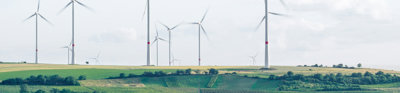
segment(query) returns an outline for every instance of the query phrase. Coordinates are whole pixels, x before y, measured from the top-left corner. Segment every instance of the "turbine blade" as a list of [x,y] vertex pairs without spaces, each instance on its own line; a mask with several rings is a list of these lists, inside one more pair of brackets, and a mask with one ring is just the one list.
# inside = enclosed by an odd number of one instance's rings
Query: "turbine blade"
[[22,21],[24,22],[28,20],[36,15],[36,13],[30,16],[24,20]]
[[166,43],[167,40],[159,37],[158,40],[165,41]]
[[280,2],[287,10],[288,8],[288,7],[285,1],[284,0],[280,0]]
[[160,24],[164,26],[164,27],[168,29],[169,32],[170,28],[166,25],[160,22]]
[[201,28],[207,39],[210,40],[210,39],[207,33],[202,25],[200,25]]
[[205,19],[205,18],[208,13],[208,9],[209,10],[208,8],[203,16],[202,20],[199,22],[202,23]]
[[38,12],[38,15],[48,23],[51,25],[54,25],[52,23],[40,14]]
[[90,10],[90,11],[95,12],[93,11],[95,10],[90,7],[76,0],[75,0],[78,4]]
[[256,28],[256,30],[258,30],[263,22],[265,21],[266,17],[264,16],[263,18],[259,23]]
[[99,57],[101,52],[99,52],[96,57],[97,60]]
[[278,16],[288,17],[288,15],[279,13],[271,12],[267,12],[270,14]]
[[155,23],[155,27],[154,25],[156,32],[156,37],[159,37],[159,30],[157,25]]
[[143,21],[147,11],[146,12],[148,3],[146,0],[146,3],[144,11],[142,17],[142,21]]
[[177,25],[172,28],[171,29],[171,30],[175,29],[181,25],[183,24],[181,23]]
[[156,38],[155,38],[153,42],[152,40],[151,46],[157,41],[159,40]]
[[62,13],[65,9],[73,3],[72,1],[70,2],[63,8],[62,9],[62,10],[58,12],[58,14]]
[[38,0],[38,3],[37,12],[39,12],[40,6],[40,0]]

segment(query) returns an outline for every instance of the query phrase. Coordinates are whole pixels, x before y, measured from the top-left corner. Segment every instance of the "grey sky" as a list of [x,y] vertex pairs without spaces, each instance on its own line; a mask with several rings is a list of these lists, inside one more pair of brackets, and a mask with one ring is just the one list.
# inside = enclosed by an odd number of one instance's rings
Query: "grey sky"
[[[342,63],[354,65],[360,62],[367,64],[378,64],[395,65],[400,59],[399,38],[399,12],[395,12],[400,8],[398,0],[285,0],[289,8],[285,9],[277,0],[269,0],[270,11],[288,14],[290,18],[271,16],[270,21],[271,65],[325,64],[333,64]],[[171,26],[183,22],[199,21],[206,9],[210,9],[209,13],[203,25],[209,34],[211,41],[207,41],[205,37],[202,37],[203,65],[252,65],[248,56],[258,53],[257,64],[263,65],[264,32],[262,27],[257,31],[253,31],[263,16],[264,8],[264,0],[152,0],[151,8],[152,26],[152,39],[154,39],[156,24],[160,28],[162,37],[167,39],[167,32],[157,22],[162,22]],[[145,21],[141,21],[144,10],[145,0],[90,0],[79,0],[95,10],[94,13],[80,6],[76,6],[77,63],[81,64],[101,51],[100,61],[102,65],[144,65],[146,61],[146,36]],[[37,0],[3,0],[0,4],[0,45],[0,61],[34,61],[34,20],[21,21],[36,12]],[[39,24],[39,59],[41,63],[66,64],[67,56],[66,49],[60,48],[70,43],[71,35],[71,9],[67,8],[63,13],[57,14],[70,0],[42,0],[40,13],[54,23],[54,27],[40,20]],[[174,57],[181,60],[175,65],[197,65],[197,27],[193,25],[185,25],[173,31],[173,51]],[[167,42],[160,42],[160,65],[168,65]],[[155,46],[152,46],[152,64],[155,64]]]

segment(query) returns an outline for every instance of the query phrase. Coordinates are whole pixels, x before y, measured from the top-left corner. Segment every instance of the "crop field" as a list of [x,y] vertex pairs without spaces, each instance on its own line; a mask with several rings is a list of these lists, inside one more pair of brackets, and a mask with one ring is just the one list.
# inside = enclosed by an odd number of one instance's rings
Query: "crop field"
[[[230,91],[232,93],[265,93],[278,90],[277,88],[282,82],[278,80],[270,80],[266,79],[270,74],[278,75],[282,75],[292,70],[295,74],[300,74],[309,75],[317,73],[325,74],[332,73],[337,73],[350,74],[354,72],[359,72],[363,73],[366,71],[373,73],[380,71],[387,73],[400,75],[398,71],[361,68],[353,69],[331,68],[305,67],[277,66],[271,66],[276,70],[260,70],[261,67],[257,66],[189,66],[157,67],[135,66],[98,66],[76,65],[63,65],[41,64],[0,64],[0,80],[19,77],[22,78],[26,78],[32,75],[59,75],[64,77],[68,76],[72,76],[76,78],[82,75],[87,76],[87,80],[80,80],[80,86],[55,86],[33,85],[29,85],[28,88],[31,91],[42,90],[49,91],[54,88],[59,89],[69,89],[80,93],[97,91],[111,93],[166,93],[164,92],[173,93],[198,93],[199,91],[203,93],[213,93],[226,92]],[[139,75],[145,72],[163,71],[168,73],[172,73],[179,69],[180,70],[188,69],[205,71],[211,68],[219,69],[220,74],[236,72],[239,75],[200,75],[178,76],[150,77],[143,77],[120,79],[105,79],[109,77],[118,77],[120,73],[124,73],[127,75],[131,73]],[[357,92],[362,93],[369,92],[373,93],[378,92],[386,92],[391,93],[400,91],[400,83],[386,83],[388,84],[365,85],[361,85],[361,88],[366,89],[373,89],[373,91],[348,91],[350,93]],[[14,93],[19,92],[20,87],[17,85],[0,85],[0,93]],[[256,76],[261,78],[248,78]],[[306,93],[311,91],[302,91]],[[348,92],[346,91],[340,91],[343,92]]]

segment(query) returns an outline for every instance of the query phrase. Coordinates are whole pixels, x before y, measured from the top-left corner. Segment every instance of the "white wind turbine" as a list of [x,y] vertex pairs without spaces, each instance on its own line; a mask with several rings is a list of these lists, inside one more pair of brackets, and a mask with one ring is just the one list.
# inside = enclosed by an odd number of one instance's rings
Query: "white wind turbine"
[[39,17],[46,21],[47,23],[51,24],[53,24],[49,21],[43,16],[39,13],[40,5],[40,0],[38,0],[38,2],[37,11],[32,15],[25,19],[24,21],[26,21],[31,18],[34,17],[36,17],[36,43],[35,47],[36,45],[35,52],[35,64],[38,64],[38,17]]
[[82,3],[76,0],[71,0],[60,12],[60,13],[66,9],[67,7],[71,5],[72,11],[72,50],[71,48],[72,54],[72,60],[71,64],[74,65],[75,63],[75,45],[76,47],[75,40],[75,3],[76,3],[88,9],[93,11],[93,9]]
[[155,42],[156,44],[156,49],[157,47],[156,52],[156,56],[157,60],[156,58],[157,63],[156,66],[160,65],[159,64],[159,58],[158,60],[159,56],[159,52],[158,54],[159,50],[159,43],[160,39],[162,41],[167,41],[159,36],[159,32],[157,26],[156,27],[156,35],[154,41],[152,42],[152,46]]
[[68,59],[67,63],[70,64],[69,61],[70,63],[70,56],[71,46],[70,48],[71,44],[71,43],[68,45],[61,48],[66,48],[67,50],[68,55]]
[[254,66],[256,63],[256,58],[258,55],[258,53],[257,53],[254,55],[249,56],[250,60],[253,64]]
[[171,47],[172,49],[171,40],[172,40],[171,35],[172,30],[176,29],[177,27],[181,25],[182,24],[179,24],[173,27],[172,28],[167,26],[167,25],[160,23],[167,29],[169,36],[169,40],[168,38],[169,46],[169,66],[171,66],[171,60],[172,62],[171,57]]
[[95,63],[99,64],[100,63],[99,59],[101,52],[99,52],[96,57],[88,58],[95,61]]
[[145,10],[143,14],[143,16],[145,16],[147,12],[147,61],[146,66],[150,66],[150,0],[147,0]]
[[[269,44],[268,37],[268,14],[270,14],[278,16],[282,16],[287,17],[287,15],[278,13],[270,12],[268,12],[268,0],[265,0],[265,15],[259,24],[258,23],[257,30],[265,20],[265,65],[263,69],[269,69],[270,67],[269,60],[269,56],[268,53],[269,55],[268,51],[269,53],[268,44]],[[283,0],[280,0],[281,3],[286,9],[287,7]]]
[[199,53],[198,56],[198,65],[201,66],[201,32],[203,32],[207,38],[208,39],[209,39],[208,35],[203,26],[203,21],[204,21],[206,16],[208,12],[208,8],[207,10],[200,21],[191,23],[190,24],[198,25],[199,29],[198,27],[198,39],[199,37],[198,41],[199,40],[198,44],[199,42],[198,46],[199,44],[198,50],[199,48],[198,53]]

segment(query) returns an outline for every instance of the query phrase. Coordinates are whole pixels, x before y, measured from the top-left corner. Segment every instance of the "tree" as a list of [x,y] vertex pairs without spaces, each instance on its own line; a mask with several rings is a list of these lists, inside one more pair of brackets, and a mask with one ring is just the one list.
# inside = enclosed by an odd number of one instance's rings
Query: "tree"
[[28,85],[26,84],[21,84],[20,87],[20,93],[29,93],[28,89]]
[[141,75],[144,76],[149,77],[153,77],[154,76],[153,72],[145,72]]
[[69,76],[65,78],[65,85],[79,85],[78,81],[73,77],[71,76]]
[[[274,80],[277,79],[275,75],[269,75],[268,79],[270,80]],[[247,75],[244,76],[247,77]]]
[[343,68],[345,66],[343,64],[339,64],[335,67],[339,68]]
[[190,69],[186,69],[185,72],[186,75],[191,75],[192,69],[188,68]]
[[209,70],[209,74],[213,75],[214,74],[218,74],[218,70],[217,70],[213,68],[212,68],[210,69]]
[[362,64],[360,63],[356,65],[358,66],[356,67],[361,68],[362,66]]
[[380,71],[379,71],[374,75],[384,75],[384,72]]
[[59,93],[61,91],[55,88],[54,88],[50,90],[50,93]]
[[59,92],[61,93],[72,93],[72,91],[68,89],[63,89],[63,90]]
[[364,76],[373,76],[373,74],[367,71],[367,72],[364,73]]
[[323,75],[319,73],[316,74],[315,73],[313,77],[316,79],[322,80],[323,79]]
[[343,74],[341,73],[337,73],[336,76],[336,78],[343,77]]
[[120,78],[125,78],[125,76],[126,78],[125,73],[120,73],[120,77],[119,75]]
[[45,91],[41,90],[37,90],[37,91],[33,93],[45,93]]
[[287,74],[290,78],[291,77],[295,74],[291,71],[288,71]]
[[80,75],[82,76],[79,76],[78,80],[86,80],[86,76],[84,75]]

